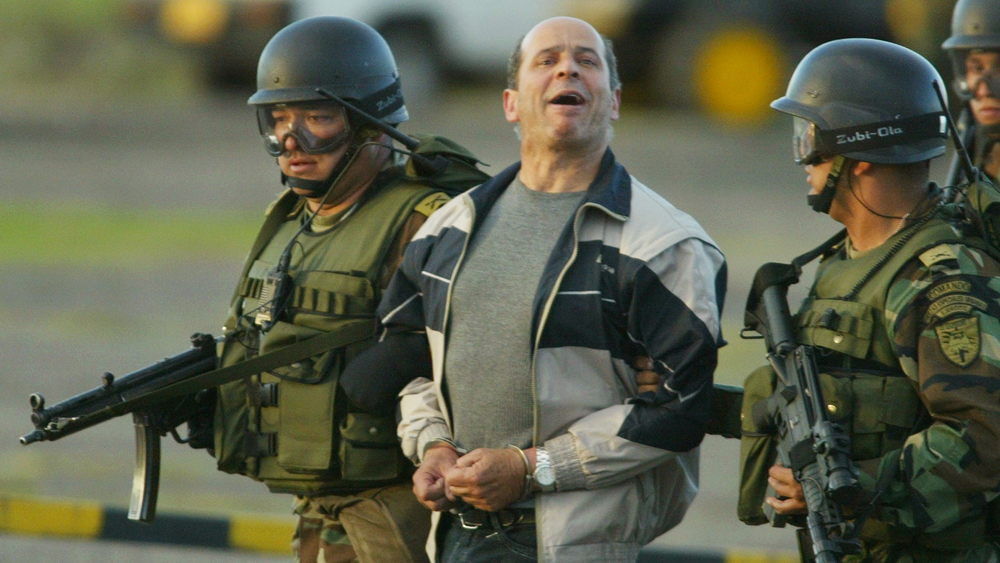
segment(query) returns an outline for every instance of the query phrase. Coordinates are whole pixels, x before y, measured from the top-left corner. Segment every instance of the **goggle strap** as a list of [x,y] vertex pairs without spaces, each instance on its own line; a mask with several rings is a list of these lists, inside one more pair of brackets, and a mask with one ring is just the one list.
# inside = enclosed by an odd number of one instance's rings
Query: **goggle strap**
[[843,166],[847,159],[843,156],[838,154],[834,156],[829,174],[828,174],[825,188],[833,188],[838,181],[842,171]]
[[947,138],[947,124],[943,113],[936,112],[910,118],[900,119],[842,128],[816,131],[816,151],[823,154],[842,154],[898,145],[903,145],[935,137]]

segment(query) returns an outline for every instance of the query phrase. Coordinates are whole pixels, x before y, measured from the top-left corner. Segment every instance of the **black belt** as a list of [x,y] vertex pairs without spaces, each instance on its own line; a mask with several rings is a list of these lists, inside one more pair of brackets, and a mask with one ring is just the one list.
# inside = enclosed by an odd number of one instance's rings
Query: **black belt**
[[532,524],[536,522],[534,509],[505,508],[495,512],[491,512],[479,509],[471,508],[456,513],[463,528],[468,529],[478,529],[491,524],[504,528],[520,524]]

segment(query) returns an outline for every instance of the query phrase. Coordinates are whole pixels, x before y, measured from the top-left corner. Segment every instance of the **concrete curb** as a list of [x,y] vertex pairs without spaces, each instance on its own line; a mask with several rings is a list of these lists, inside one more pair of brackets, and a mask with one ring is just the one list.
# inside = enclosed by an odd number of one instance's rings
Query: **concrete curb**
[[279,518],[245,514],[233,514],[224,516],[160,513],[151,525],[127,520],[127,509],[102,506],[96,503],[9,496],[0,496],[0,532],[29,535],[84,538],[104,540],[170,544],[228,549],[239,549],[273,553],[290,553],[290,543],[295,527],[294,517]]
[[[267,553],[290,554],[290,543],[295,527],[294,518],[290,515],[286,518],[247,514],[235,514],[213,516],[192,514],[160,513],[150,525],[127,520],[127,510],[88,502],[0,495],[0,533],[131,542],[167,544],[209,548],[246,550]],[[636,563],[797,563],[797,554],[788,552],[777,553],[740,551],[678,550],[651,546],[642,550]]]

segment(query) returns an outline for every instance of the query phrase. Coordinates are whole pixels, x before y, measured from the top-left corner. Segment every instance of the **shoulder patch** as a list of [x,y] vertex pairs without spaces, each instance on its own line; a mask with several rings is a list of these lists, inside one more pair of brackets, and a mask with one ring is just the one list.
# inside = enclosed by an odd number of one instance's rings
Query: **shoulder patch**
[[435,211],[447,203],[451,198],[446,194],[438,192],[430,195],[425,198],[418,203],[413,210],[414,211],[428,217]]
[[980,350],[980,331],[978,317],[961,318],[943,323],[935,327],[940,347],[942,351],[949,361],[960,367],[967,367],[978,357]]
[[957,259],[958,256],[956,251],[948,244],[940,244],[920,254],[919,258],[924,265],[928,267],[941,261]]
[[930,289],[927,294],[927,298],[932,301],[935,300],[943,295],[951,293],[968,293],[972,290],[972,285],[970,282],[962,280],[950,280],[938,284]]
[[964,294],[951,294],[943,297],[931,303],[924,316],[923,321],[925,324],[930,322],[935,317],[943,319],[955,314],[969,314],[975,309],[982,311],[986,311],[988,307],[987,303],[970,295]]

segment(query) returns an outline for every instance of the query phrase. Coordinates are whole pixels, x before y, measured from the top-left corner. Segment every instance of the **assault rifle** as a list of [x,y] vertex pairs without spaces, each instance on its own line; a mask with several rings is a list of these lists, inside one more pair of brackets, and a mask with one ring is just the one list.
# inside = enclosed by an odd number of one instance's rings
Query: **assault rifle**
[[135,424],[136,460],[128,518],[145,522],[153,522],[158,493],[160,454],[160,438],[170,432],[178,442],[187,443],[193,436],[182,439],[176,430],[178,426],[196,417],[215,401],[206,394],[178,394],[163,392],[174,385],[214,370],[217,364],[215,338],[207,334],[196,334],[191,337],[192,347],[188,350],[116,379],[110,372],[102,375],[102,385],[48,407],[40,394],[30,394],[31,419],[36,430],[20,438],[21,444],[26,445],[36,442],[57,440],[118,416],[131,413]]
[[[210,416],[214,409],[215,397],[211,390],[220,385],[290,364],[321,353],[372,338],[375,326],[372,319],[361,319],[341,328],[217,370],[216,344],[221,340],[207,334],[196,334],[191,337],[191,349],[119,378],[107,373],[102,376],[102,385],[49,407],[41,395],[33,394],[28,398],[32,409],[31,420],[36,429],[19,439],[24,446],[39,441],[54,441],[118,416],[132,413],[136,431],[136,461],[128,519],[146,522],[154,521],[159,481],[160,437],[170,434],[180,443],[198,442],[204,448],[212,441]],[[188,421],[189,437],[182,439],[175,428]]]
[[[861,491],[856,471],[849,456],[849,438],[842,428],[829,419],[817,369],[813,347],[798,343],[787,301],[788,287],[800,280],[801,264],[815,258],[807,255],[787,264],[767,263],[756,272],[745,314],[745,329],[756,332],[764,337],[768,351],[767,357],[777,375],[775,391],[770,397],[754,406],[752,415],[759,428],[768,430],[778,438],[777,451],[780,462],[791,470],[802,487],[807,507],[806,526],[816,561],[820,563],[837,563],[846,555],[861,550],[852,525],[844,520],[840,506],[855,500]],[[773,527],[784,527],[788,518],[775,513],[769,505],[764,508]]]

